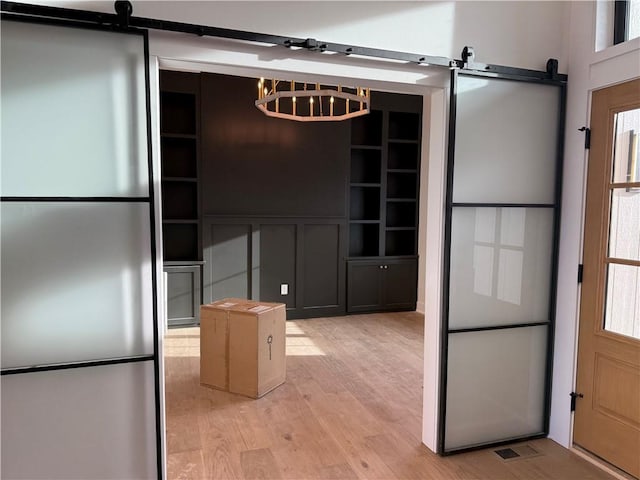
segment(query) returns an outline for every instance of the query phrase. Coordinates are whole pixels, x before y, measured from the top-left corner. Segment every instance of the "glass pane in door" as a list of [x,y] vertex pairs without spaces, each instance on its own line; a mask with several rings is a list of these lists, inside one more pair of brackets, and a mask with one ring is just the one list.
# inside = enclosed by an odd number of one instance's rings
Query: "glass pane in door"
[[640,143],[639,139],[640,131],[640,109],[624,111],[616,114],[614,120],[615,135],[614,136],[614,150],[613,155],[614,159],[613,178],[613,183],[619,183],[640,182]]
[[148,191],[144,44],[138,36],[96,31],[89,35],[82,29],[3,20],[1,33],[2,107],[2,170],[1,187],[3,196],[147,196]]
[[143,203],[23,202],[2,203],[1,293],[2,300],[0,312],[2,317],[1,360],[3,369],[153,354],[152,297],[149,206]]
[[640,339],[640,267],[628,265],[611,263],[608,267],[606,294],[605,323],[605,329],[612,332]]
[[560,89],[552,86],[506,80],[459,75],[458,80],[453,201],[458,203],[471,202],[497,202],[554,204],[555,188],[558,130],[558,111],[560,103]]
[[636,188],[616,188],[612,190],[611,197],[610,225],[609,240],[609,256],[614,258],[640,261],[640,187]]
[[544,322],[549,321],[549,295],[551,291],[550,281],[552,266],[554,212],[552,208],[473,207],[453,207],[452,214],[451,252],[449,308],[449,329],[455,329]]
[[0,381],[2,396],[1,408],[2,478],[62,480],[77,479],[146,479],[159,478],[156,467],[156,452],[154,394],[154,368],[152,362],[101,366],[3,376]]
[[608,252],[606,284],[604,329],[609,331],[631,337],[640,339],[640,150],[640,109],[633,109],[614,114],[612,165],[612,182],[609,186],[610,191],[609,216]]
[[445,448],[448,450],[514,438],[520,436],[541,433],[544,427],[544,411],[547,325],[522,328],[451,334],[449,338],[446,425]]

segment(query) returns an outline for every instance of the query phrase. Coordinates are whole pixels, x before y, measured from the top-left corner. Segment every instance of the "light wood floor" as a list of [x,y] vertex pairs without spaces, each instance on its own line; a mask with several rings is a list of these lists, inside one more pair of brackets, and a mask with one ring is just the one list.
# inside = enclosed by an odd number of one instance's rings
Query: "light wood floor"
[[168,479],[175,479],[474,479],[611,479],[608,475],[582,459],[547,439],[528,443],[542,455],[503,462],[491,449],[446,457],[438,457],[421,444],[423,317],[415,313],[395,313],[287,321],[287,382],[261,399],[255,400],[199,386],[199,328],[170,330],[165,342]]

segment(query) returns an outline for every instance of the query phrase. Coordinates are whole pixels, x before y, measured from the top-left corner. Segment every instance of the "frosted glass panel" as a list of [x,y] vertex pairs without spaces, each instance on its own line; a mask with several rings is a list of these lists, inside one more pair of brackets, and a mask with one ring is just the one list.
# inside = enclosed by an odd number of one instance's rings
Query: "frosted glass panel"
[[458,207],[452,210],[449,328],[453,329],[548,321],[552,268],[553,208],[480,208]]
[[97,204],[75,203],[4,203],[1,207],[2,222],[1,287],[2,368],[7,368],[145,354],[153,354],[152,297],[149,220],[148,204],[104,203]]
[[449,334],[445,449],[450,450],[509,439],[544,432],[544,410],[547,326],[453,334]]
[[611,199],[609,253],[609,257],[631,260],[640,260],[640,188],[630,189],[616,188],[611,190]]
[[156,464],[154,378],[153,362],[136,363],[5,376],[1,377],[2,461],[0,477],[10,479],[83,479],[157,479]]
[[640,267],[620,264],[609,264],[607,271],[606,304],[604,328],[609,331],[638,339],[640,339]]
[[142,36],[8,21],[2,21],[1,36],[2,49],[1,118],[2,154],[1,187],[3,196],[148,196],[145,86],[143,41]]
[[458,75],[455,159],[453,197],[453,202],[516,203],[554,203],[560,93],[559,87],[496,79],[471,77]]
[[614,117],[613,173],[613,182],[617,183],[640,182],[640,109],[635,109],[617,113]]

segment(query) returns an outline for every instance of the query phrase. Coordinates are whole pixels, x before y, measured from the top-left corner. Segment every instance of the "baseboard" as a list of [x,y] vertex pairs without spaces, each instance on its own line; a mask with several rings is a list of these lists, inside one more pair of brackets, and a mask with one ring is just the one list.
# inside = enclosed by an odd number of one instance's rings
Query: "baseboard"
[[633,480],[635,478],[618,469],[614,466],[574,444],[569,450],[604,471],[618,480]]
[[423,302],[417,302],[416,307],[416,312],[423,314],[425,314],[425,303]]

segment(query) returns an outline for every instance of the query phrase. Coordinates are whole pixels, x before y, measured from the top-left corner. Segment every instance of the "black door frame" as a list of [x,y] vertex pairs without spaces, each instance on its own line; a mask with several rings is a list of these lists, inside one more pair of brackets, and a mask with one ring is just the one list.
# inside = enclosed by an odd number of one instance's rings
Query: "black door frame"
[[[445,199],[444,255],[442,284],[440,374],[437,447],[439,454],[445,455],[470,451],[532,439],[546,437],[549,431],[555,321],[560,231],[564,143],[567,85],[566,76],[550,74],[549,78],[542,78],[515,70],[508,73],[488,73],[487,71],[471,69],[453,70],[451,74]],[[555,154],[556,158],[554,204],[464,203],[453,202],[453,187],[455,156],[457,98],[458,75],[482,78],[490,78],[536,84],[555,86],[560,89],[558,112],[558,136]],[[512,324],[503,326],[456,329],[449,329],[449,313],[452,213],[454,207],[487,207],[554,208],[553,226],[551,283],[550,288],[548,321],[524,324]],[[545,374],[544,421],[543,432],[533,435],[449,451],[445,451],[445,436],[448,362],[448,334],[538,326],[548,326],[547,348]],[[549,60],[548,65],[553,62]]]

